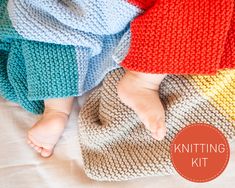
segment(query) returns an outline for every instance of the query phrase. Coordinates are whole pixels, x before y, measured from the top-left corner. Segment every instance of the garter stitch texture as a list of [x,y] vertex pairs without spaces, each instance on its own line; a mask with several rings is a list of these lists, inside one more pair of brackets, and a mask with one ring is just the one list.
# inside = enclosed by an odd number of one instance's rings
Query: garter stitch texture
[[128,24],[141,10],[124,0],[115,0],[115,2],[104,0],[95,1],[93,0],[58,1],[50,0],[43,1],[23,0],[0,0],[0,95],[7,99],[18,103],[27,110],[34,113],[42,113],[44,107],[43,100],[50,98],[56,98],[72,96],[79,96],[98,85],[104,77],[106,73],[115,68],[119,67],[117,63],[113,60],[112,55],[119,42],[124,34],[128,29]]
[[144,9],[144,13],[131,22],[131,42],[129,52],[127,56],[121,64],[126,69],[143,72],[178,74],[215,74],[217,70],[225,68],[235,68],[235,15],[234,0],[189,0],[130,0],[128,1]]
[[219,68],[234,68],[235,64],[234,0],[191,1],[165,0],[160,1],[154,0],[86,0],[62,1],[47,0],[43,1],[27,0],[0,0],[0,95],[19,104],[30,112],[37,113],[43,113],[43,100],[50,98],[55,98],[73,96],[79,96],[98,85],[108,71],[119,67],[118,63],[128,69],[137,71],[154,73],[197,74],[214,74]]
[[121,69],[117,69],[107,74],[104,80],[102,86],[94,91],[89,97],[79,115],[78,125],[79,127],[79,136],[86,174],[93,179],[103,181],[112,181],[129,180],[135,178],[157,175],[168,175],[174,173],[170,158],[170,144],[177,132],[186,126],[193,123],[205,123],[210,124],[220,129],[229,140],[235,138],[235,115],[234,117],[235,107],[234,101],[235,95],[235,70],[229,70],[221,71],[215,76],[181,76],[171,75],[166,77],[161,84],[160,89],[160,96],[165,107],[166,115],[167,134],[164,140],[160,142],[153,139],[133,111],[122,103],[119,99],[116,89],[119,80],[125,72]]

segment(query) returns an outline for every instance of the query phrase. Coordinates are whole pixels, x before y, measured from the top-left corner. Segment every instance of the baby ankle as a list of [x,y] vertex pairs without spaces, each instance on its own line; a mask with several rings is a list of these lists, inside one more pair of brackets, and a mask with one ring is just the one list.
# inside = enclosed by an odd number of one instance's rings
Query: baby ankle
[[51,108],[47,108],[49,107],[45,108],[43,115],[60,115],[61,117],[68,118],[70,114],[69,112],[57,109]]
[[143,73],[139,72],[127,71],[125,75],[127,79],[125,80],[129,80],[133,86],[142,87],[144,87],[148,89],[155,90],[159,90],[159,87],[162,81],[165,77],[166,75],[151,74]]

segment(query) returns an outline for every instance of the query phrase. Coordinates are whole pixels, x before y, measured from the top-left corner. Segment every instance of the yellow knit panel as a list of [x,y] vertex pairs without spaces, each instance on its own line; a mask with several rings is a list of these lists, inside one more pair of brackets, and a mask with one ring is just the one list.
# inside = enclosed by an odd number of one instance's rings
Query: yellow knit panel
[[218,109],[223,115],[228,116],[234,121],[235,119],[235,70],[225,70],[219,71],[216,75],[212,76],[192,76],[192,79],[188,79],[191,81],[189,82],[195,82],[199,86],[201,90],[199,91],[201,95],[211,102],[215,107],[218,107]]

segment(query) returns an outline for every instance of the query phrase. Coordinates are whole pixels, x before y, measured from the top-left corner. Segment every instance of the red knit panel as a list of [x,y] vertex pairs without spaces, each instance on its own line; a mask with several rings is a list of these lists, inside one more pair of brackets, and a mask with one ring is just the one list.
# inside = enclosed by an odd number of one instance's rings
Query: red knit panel
[[131,24],[131,43],[129,53],[121,65],[130,70],[152,73],[187,74],[214,74],[220,66],[221,59],[224,49],[224,45],[230,25],[233,11],[233,0],[179,0],[159,0],[150,9],[140,16],[135,19]]
[[[227,40],[226,38],[225,49],[222,58],[220,66],[221,69],[226,68],[235,68],[235,8],[233,12],[233,17],[231,21],[230,29],[229,30]],[[234,0],[234,4],[235,6],[235,2]]]
[[139,7],[140,8],[145,10],[149,8],[153,5],[156,0],[128,0],[128,2],[134,5]]

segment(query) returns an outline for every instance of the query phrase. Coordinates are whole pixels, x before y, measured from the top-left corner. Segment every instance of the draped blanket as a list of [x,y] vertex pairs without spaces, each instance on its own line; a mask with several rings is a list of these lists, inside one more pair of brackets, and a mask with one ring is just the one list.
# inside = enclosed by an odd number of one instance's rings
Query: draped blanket
[[[112,57],[116,48],[124,34],[129,36],[129,22],[140,13],[140,9],[124,0],[114,0],[116,1],[102,0],[97,1],[91,0],[60,1],[50,0],[43,1],[25,0],[0,0],[0,95],[7,99],[18,103],[27,110],[33,113],[43,113],[43,100],[50,98],[58,98],[72,96],[79,96],[98,85],[102,80],[107,72],[119,66]],[[128,45],[124,49],[119,51],[119,55],[127,53]]]
[[37,1],[33,0],[0,0],[0,95],[7,99],[18,103],[27,110],[34,113],[43,113],[43,100],[50,98],[58,98],[72,96],[79,96],[98,85],[104,77],[106,73],[118,67],[118,63],[128,69],[142,72],[178,74],[215,74],[218,69],[235,68],[235,47],[234,0],[200,0],[180,0],[98,0],[78,0],[70,1],[62,0],[58,1],[52,0]]

